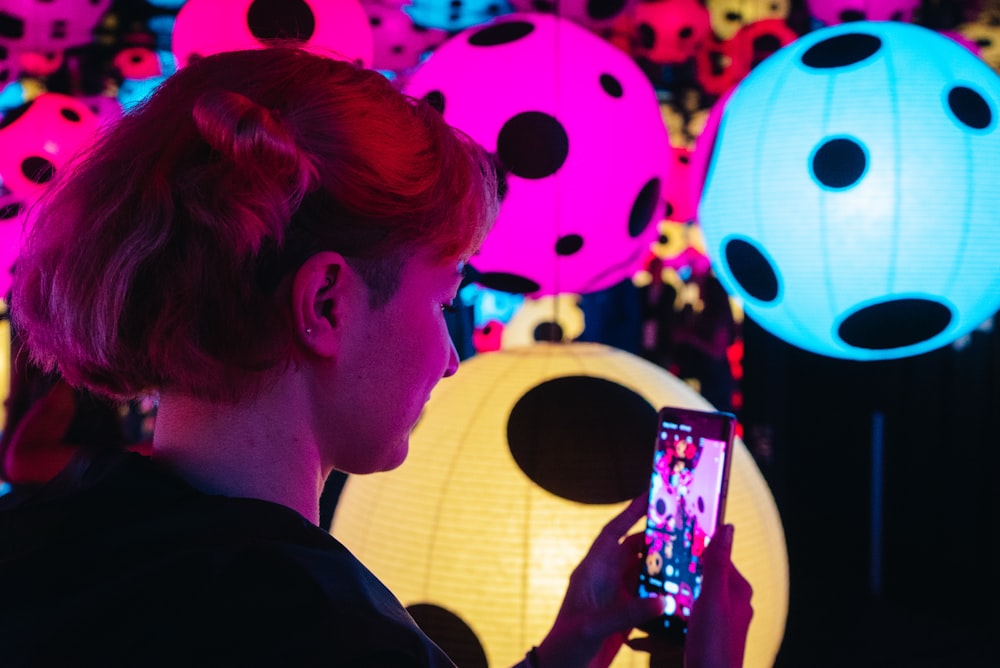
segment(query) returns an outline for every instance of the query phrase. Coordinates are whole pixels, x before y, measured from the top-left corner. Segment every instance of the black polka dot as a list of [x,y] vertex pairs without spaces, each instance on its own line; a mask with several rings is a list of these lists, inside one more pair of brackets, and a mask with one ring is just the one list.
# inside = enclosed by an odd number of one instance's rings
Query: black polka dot
[[436,109],[439,113],[443,114],[445,110],[445,98],[443,93],[437,90],[433,90],[425,94],[423,98],[429,105]]
[[949,91],[947,99],[948,107],[959,122],[971,128],[979,130],[986,129],[992,124],[993,116],[990,105],[980,93],[967,87],[957,86]]
[[739,12],[735,11],[728,11],[725,15],[725,20],[729,22],[738,23],[742,23],[743,19],[743,15]]
[[590,18],[600,20],[609,19],[619,14],[624,8],[626,4],[626,0],[587,0],[586,7],[587,14]]
[[755,38],[752,43],[752,48],[755,54],[772,54],[781,48],[782,45],[778,36],[771,33],[766,33]]
[[818,146],[813,154],[810,165],[813,178],[821,185],[831,189],[843,189],[854,185],[862,178],[867,169],[868,159],[864,148],[856,140],[841,137],[827,140]]
[[0,12],[0,37],[14,40],[18,40],[23,38],[25,34],[25,24],[23,20],[14,15],[4,12]]
[[536,326],[533,332],[533,340],[541,342],[562,342],[564,339],[564,332],[562,327],[557,322],[548,321],[540,323]]
[[659,515],[664,515],[667,511],[667,506],[666,502],[662,499],[658,498],[655,503],[655,507],[656,511]]
[[68,108],[62,108],[60,111],[60,115],[65,119],[71,122],[79,122],[83,119],[78,112],[72,109]]
[[881,39],[876,36],[864,33],[849,33],[832,37],[815,44],[805,51],[801,57],[802,63],[808,67],[819,69],[824,69],[842,67],[859,63],[872,56],[880,50],[882,43]]
[[538,291],[542,288],[537,282],[520,275],[503,272],[484,272],[477,275],[476,282],[487,288],[503,292],[514,294],[530,294]]
[[577,234],[570,234],[562,236],[558,239],[555,245],[555,251],[557,255],[564,256],[572,255],[578,252],[582,249],[584,242],[582,237]]
[[841,23],[857,22],[866,20],[866,14],[864,11],[856,10],[852,10],[844,10],[839,13],[839,18]]
[[478,30],[469,36],[468,43],[474,46],[495,46],[510,43],[523,38],[534,31],[534,25],[526,21],[507,21]]
[[889,350],[922,343],[941,333],[951,324],[953,317],[951,309],[939,302],[921,298],[900,298],[863,307],[845,318],[838,329],[838,334],[842,341],[852,347],[870,350]]
[[697,501],[697,505],[699,512],[704,513],[705,509],[705,504],[704,500],[702,496],[699,496]]
[[661,188],[660,179],[655,177],[645,184],[636,198],[630,212],[628,224],[629,235],[633,238],[640,236],[653,221],[653,216],[660,198]]
[[440,647],[455,664],[464,668],[488,668],[488,662],[482,644],[471,627],[456,614],[438,605],[427,603],[410,604],[406,609],[423,632]]
[[306,42],[313,36],[315,29],[315,17],[307,2],[303,0],[254,0],[247,11],[247,26],[251,34],[259,41],[278,38],[292,39]]
[[621,98],[623,94],[623,89],[621,84],[617,78],[609,74],[600,74],[599,81],[602,88],[609,96],[616,98]]
[[732,239],[725,244],[725,261],[734,279],[747,294],[757,300],[764,302],[772,302],[777,299],[779,292],[779,284],[777,274],[770,262],[762,252],[752,243],[742,239]]
[[646,489],[657,422],[656,408],[633,390],[606,379],[588,376],[567,376],[546,381],[532,388],[517,401],[508,419],[507,430],[508,443],[514,459],[526,476],[543,489],[563,498],[585,504],[610,504],[632,499]]
[[649,50],[653,49],[656,39],[655,31],[650,24],[644,22],[640,22],[636,29],[637,36],[639,41],[639,45],[643,48]]
[[664,217],[667,219],[671,219],[675,210],[675,208],[671,202],[667,200],[664,207]]
[[381,17],[373,16],[369,18],[369,22],[371,26],[375,27],[379,27],[382,23]]
[[693,28],[690,26],[685,26],[679,30],[678,34],[681,39],[686,39],[690,38],[693,34]]
[[0,118],[0,130],[11,125],[18,119],[27,113],[34,103],[34,99],[30,101],[9,110]]
[[507,121],[500,130],[497,141],[497,155],[505,167],[516,176],[528,179],[538,179],[547,177],[555,173],[563,164],[568,156],[569,138],[562,124],[554,117],[543,112],[530,111],[518,114]]
[[16,202],[14,203],[9,203],[0,207],[0,221],[7,221],[13,219],[21,213],[23,207],[21,203]]
[[50,180],[54,174],[55,166],[48,160],[39,156],[32,156],[23,160],[21,164],[21,171],[25,178],[37,184],[43,184]]

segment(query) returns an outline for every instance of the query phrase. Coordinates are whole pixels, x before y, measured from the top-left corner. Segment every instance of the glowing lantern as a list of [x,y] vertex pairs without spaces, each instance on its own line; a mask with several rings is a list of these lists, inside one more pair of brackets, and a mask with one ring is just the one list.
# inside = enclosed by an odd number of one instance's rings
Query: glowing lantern
[[0,123],[0,181],[9,192],[19,197],[26,197],[39,193],[42,187],[66,161],[95,138],[99,125],[98,118],[82,100],[57,93],[43,93],[29,102],[5,114]]
[[806,0],[806,6],[811,16],[827,26],[849,22],[867,21],[888,21],[911,22],[914,17],[914,13],[920,6],[920,0]]
[[417,97],[424,97],[443,110],[444,119],[496,154],[507,170],[508,190],[496,225],[472,263],[480,274],[477,280],[487,287],[536,296],[563,292],[582,293],[600,290],[629,276],[640,263],[650,240],[655,237],[654,215],[662,208],[661,193],[669,166],[669,144],[652,85],[629,56],[574,23],[547,15],[512,14],[480,27],[460,33],[438,48],[413,74],[405,91]]
[[643,57],[651,62],[661,64],[680,64],[693,57],[701,45],[712,33],[708,12],[697,0],[657,0],[638,3],[630,16],[634,42],[633,55]]
[[374,50],[372,67],[376,69],[393,72],[397,75],[404,75],[419,63],[424,55],[445,41],[449,35],[444,31],[432,28],[418,27],[402,7],[370,1],[363,4],[372,29]]
[[174,26],[172,49],[179,68],[188,65],[190,58],[226,51],[264,47],[263,40],[277,38],[295,39],[322,54],[357,61],[366,66],[371,66],[373,51],[372,36],[368,18],[358,0],[189,0],[178,13]]
[[537,342],[567,342],[575,340],[583,333],[585,326],[585,315],[579,304],[580,296],[571,294],[549,295],[538,299],[527,299],[504,326],[502,330],[501,348],[510,348],[535,344]]
[[403,9],[412,19],[416,25],[429,28],[434,28],[454,32],[485,23],[498,16],[510,13],[512,9],[506,0],[412,0],[412,3],[403,3]]
[[[457,376],[438,385],[412,437],[409,457],[399,469],[389,473],[349,478],[338,505],[331,532],[375,572],[416,616],[418,623],[464,666],[510,666],[530,647],[540,641],[553,621],[570,574],[602,527],[630,499],[646,492],[658,406],[668,404],[710,410],[710,405],[687,385],[659,367],[626,352],[599,344],[537,344],[479,355],[464,362]],[[737,526],[734,561],[754,586],[754,609],[745,666],[772,666],[782,636],[787,611],[788,575],[783,529],[769,489],[741,441],[734,450],[727,518]],[[619,653],[613,666],[649,666],[649,657],[626,648]],[[467,637],[468,643],[450,647],[447,637]],[[459,657],[479,657],[464,663]]]
[[759,20],[768,19],[783,19],[787,18],[791,4],[790,0],[707,0],[707,6],[713,31],[722,40],[727,40],[733,37],[738,30],[744,26]]
[[86,45],[93,41],[93,33],[101,18],[111,5],[111,0],[4,0],[1,16],[3,25],[0,29],[0,46],[14,53],[35,52],[46,53],[62,51],[68,48]]
[[517,12],[536,12],[556,15],[573,22],[603,36],[615,28],[618,20],[631,14],[639,0],[511,0],[512,9]]
[[987,65],[956,42],[924,28],[895,22],[860,22],[816,30],[762,62],[734,91],[712,125],[715,137],[706,137],[706,153],[715,139],[699,210],[708,253],[724,286],[744,300],[747,314],[773,333],[797,346],[825,355],[863,360],[886,359],[918,354],[945,345],[979,325],[1000,307],[1000,230],[995,219],[1000,208],[1000,133],[998,129],[1000,81]]

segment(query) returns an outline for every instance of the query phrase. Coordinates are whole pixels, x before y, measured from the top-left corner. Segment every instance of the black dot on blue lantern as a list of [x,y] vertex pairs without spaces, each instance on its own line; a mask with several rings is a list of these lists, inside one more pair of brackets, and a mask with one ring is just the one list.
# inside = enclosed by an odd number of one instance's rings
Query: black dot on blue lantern
[[982,94],[966,86],[956,86],[950,90],[947,96],[947,105],[953,116],[960,124],[975,130],[986,130],[992,125],[994,116],[990,105]]
[[848,33],[830,37],[811,46],[801,55],[801,62],[807,67],[817,69],[827,69],[850,66],[861,62],[875,55],[881,48],[882,42],[879,37],[865,33]]
[[610,504],[630,500],[643,493],[647,486],[658,412],[645,398],[628,388],[607,379],[592,376],[576,375],[554,378],[534,386],[518,399],[508,417],[507,438],[511,453],[520,470],[539,487],[559,497],[584,504]]
[[462,668],[488,668],[488,663],[483,646],[473,630],[463,619],[453,612],[435,604],[420,603],[409,605],[406,609],[422,631],[441,648],[456,665]]
[[745,293],[756,300],[768,303],[773,302],[779,297],[780,285],[777,272],[770,261],[757,245],[749,240],[738,238],[734,238],[727,241],[724,246],[725,261],[731,275]]
[[253,0],[247,12],[247,26],[251,34],[260,41],[271,39],[290,39],[305,42],[313,36],[315,29],[315,16],[312,10],[304,0]]
[[526,21],[507,21],[483,28],[472,33],[468,38],[468,43],[473,46],[489,47],[507,44],[523,38],[533,32],[534,25]]
[[42,184],[48,182],[54,174],[55,170],[55,165],[43,157],[37,156],[30,156],[22,160],[20,168],[22,173],[25,178],[37,184]]
[[626,4],[626,0],[587,0],[586,9],[587,16],[596,20],[604,20],[612,18],[622,12]]
[[826,189],[843,190],[856,184],[864,175],[868,166],[867,150],[856,140],[848,137],[827,138],[815,148],[809,162],[810,172],[815,181]]
[[922,343],[944,332],[954,319],[953,310],[941,302],[924,298],[898,298],[867,305],[848,315],[839,325],[837,334],[844,343],[855,348],[870,350],[892,350]]
[[653,217],[660,199],[661,183],[659,178],[654,177],[644,184],[634,201],[630,211],[628,223],[628,232],[631,238],[638,238],[653,221]]
[[599,82],[602,89],[609,95],[614,98],[621,98],[623,94],[623,89],[619,80],[611,74],[600,74]]
[[554,117],[544,112],[536,111],[528,111],[517,114],[504,123],[498,134],[497,143],[497,156],[505,168],[515,175],[527,179],[540,179],[553,175],[564,163],[569,153],[569,137],[563,125]]

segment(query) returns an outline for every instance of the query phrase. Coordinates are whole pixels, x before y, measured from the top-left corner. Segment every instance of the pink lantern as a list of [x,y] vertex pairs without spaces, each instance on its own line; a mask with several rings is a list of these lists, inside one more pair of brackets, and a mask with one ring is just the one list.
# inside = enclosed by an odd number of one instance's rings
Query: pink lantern
[[665,189],[665,195],[666,205],[665,209],[666,219],[672,221],[689,221],[694,219],[696,215],[696,201],[691,197],[690,180],[690,164],[693,151],[689,147],[677,146],[672,148],[670,177]]
[[641,2],[635,8],[632,19],[634,47],[632,55],[641,56],[656,64],[680,64],[693,57],[700,46],[712,33],[708,10],[696,0],[657,0]]
[[367,67],[371,66],[373,51],[371,30],[367,16],[358,0],[189,0],[178,13],[174,26],[172,45],[178,68],[188,65],[191,59],[229,50],[264,48],[266,39],[279,38],[295,39],[321,54],[358,62]]
[[5,189],[16,197],[25,198],[35,195],[62,165],[79,150],[89,144],[95,136],[99,125],[97,117],[82,100],[56,93],[44,93],[28,103],[12,110],[0,122],[0,178]]
[[669,169],[670,147],[652,85],[628,55],[570,21],[543,14],[512,14],[460,33],[438,48],[412,76],[406,91],[443,109],[444,119],[496,154],[507,171],[508,190],[496,225],[472,263],[482,275],[480,282],[490,288],[535,296],[565,292],[585,293],[600,290],[628,277],[640,264],[650,241],[655,238],[654,215],[662,212],[662,193]]
[[834,25],[847,22],[867,20],[876,21],[892,20],[902,22],[913,22],[914,12],[920,7],[920,0],[806,0],[806,5],[810,15],[825,25]]
[[639,0],[510,0],[510,4],[515,12],[534,12],[557,15],[604,37],[613,29],[618,18],[631,14]]
[[424,54],[440,45],[447,39],[448,33],[443,30],[416,26],[408,14],[399,6],[368,1],[363,5],[372,29],[374,51],[372,65],[375,69],[391,71],[399,75],[404,75],[419,63]]
[[124,49],[116,54],[113,61],[114,66],[125,79],[145,79],[162,76],[166,73],[155,51],[144,47],[133,47]]
[[5,47],[13,53],[33,52],[50,53],[88,44],[93,41],[93,33],[101,18],[111,5],[111,0],[4,0],[2,16],[4,25],[0,32],[0,47]]

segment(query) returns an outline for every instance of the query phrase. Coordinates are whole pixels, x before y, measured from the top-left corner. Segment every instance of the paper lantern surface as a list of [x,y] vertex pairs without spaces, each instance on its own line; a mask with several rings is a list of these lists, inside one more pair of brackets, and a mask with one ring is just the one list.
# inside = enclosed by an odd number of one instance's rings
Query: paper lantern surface
[[1000,205],[1000,134],[997,130],[1000,101],[1000,78],[966,48],[932,31],[905,23],[860,22],[816,30],[765,60],[735,89],[706,132],[714,132],[696,151],[696,162],[707,163],[699,216],[709,255],[726,289],[744,300],[746,313],[768,330],[798,347],[828,356],[864,360],[887,359],[919,354],[943,346],[975,328],[1000,308],[1000,228],[995,221]]
[[[465,361],[456,376],[437,386],[412,437],[409,457],[396,472],[349,478],[337,507],[332,532],[382,579],[406,606],[447,611],[445,632],[459,631],[475,645],[462,655],[485,656],[485,660],[458,665],[499,667],[514,664],[549,630],[565,590],[568,577],[604,524],[632,498],[645,493],[651,471],[657,407],[666,404],[711,410],[710,405],[687,385],[659,367],[626,352],[599,344],[538,344],[479,355]],[[749,668],[772,666],[782,637],[787,610],[788,567],[781,521],[768,487],[742,442],[736,442],[726,519],[737,526],[733,560],[754,586],[754,610],[745,663]],[[648,666],[649,657],[626,648],[620,652],[613,666]],[[443,629],[430,621],[422,627],[436,640]]]
[[626,54],[572,22],[542,14],[510,14],[486,25],[460,33],[438,48],[413,74],[405,90],[443,109],[444,119],[496,154],[507,170],[508,190],[495,226],[472,263],[478,273],[477,280],[487,287],[536,296],[597,291],[630,276],[641,261],[645,247],[655,235],[654,214],[662,210],[662,189],[669,167],[669,144],[652,85]]
[[190,59],[230,50],[264,48],[263,40],[278,38],[294,39],[324,55],[359,62],[366,67],[371,65],[373,54],[372,32],[366,14],[358,0],[189,0],[178,13],[174,25],[172,48],[178,68],[189,65]]

